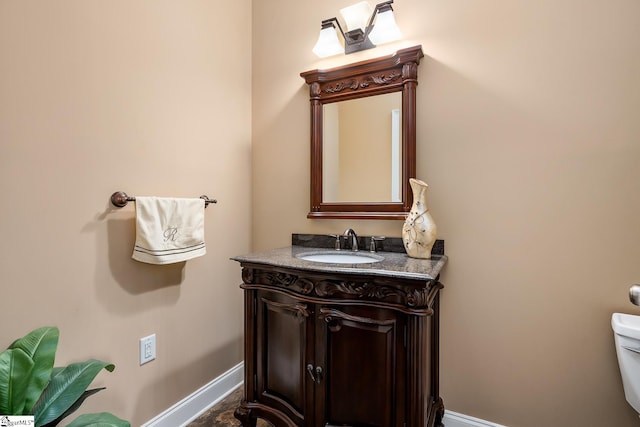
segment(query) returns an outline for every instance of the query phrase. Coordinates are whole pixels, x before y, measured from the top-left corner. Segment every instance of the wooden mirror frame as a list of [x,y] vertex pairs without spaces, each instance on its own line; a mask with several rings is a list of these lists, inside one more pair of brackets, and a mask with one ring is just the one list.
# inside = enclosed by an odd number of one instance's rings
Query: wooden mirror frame
[[[416,165],[416,100],[417,70],[420,60],[424,56],[420,45],[400,50],[392,55],[325,70],[312,70],[300,74],[309,86],[311,114],[311,167],[310,191],[311,206],[307,218],[362,219],[404,219],[412,204],[412,196],[409,185],[409,178],[415,177]],[[402,198],[400,202],[329,202],[323,202],[323,104],[384,94],[402,90]]]

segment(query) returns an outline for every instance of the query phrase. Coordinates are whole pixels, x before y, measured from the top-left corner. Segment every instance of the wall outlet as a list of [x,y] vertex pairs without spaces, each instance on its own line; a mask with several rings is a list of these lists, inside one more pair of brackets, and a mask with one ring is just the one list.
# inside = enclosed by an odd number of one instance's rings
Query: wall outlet
[[156,336],[157,335],[153,334],[146,337],[140,339],[140,366],[149,362],[156,359]]

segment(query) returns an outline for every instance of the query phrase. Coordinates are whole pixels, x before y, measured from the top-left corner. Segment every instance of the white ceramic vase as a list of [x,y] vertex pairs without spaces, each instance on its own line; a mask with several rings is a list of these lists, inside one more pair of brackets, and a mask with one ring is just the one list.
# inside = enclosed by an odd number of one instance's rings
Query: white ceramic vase
[[429,212],[426,200],[426,193],[429,185],[419,179],[410,178],[409,182],[413,193],[413,204],[403,226],[402,232],[402,236],[405,249],[409,257],[427,259],[431,259],[431,252],[437,236],[437,228],[435,223]]

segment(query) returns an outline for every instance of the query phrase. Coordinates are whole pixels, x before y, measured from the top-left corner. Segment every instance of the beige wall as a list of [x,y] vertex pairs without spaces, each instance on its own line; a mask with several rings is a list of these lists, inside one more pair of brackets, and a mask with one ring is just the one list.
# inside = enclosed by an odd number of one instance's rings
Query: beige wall
[[[227,258],[250,249],[287,245],[292,232],[336,232],[352,225],[360,234],[399,236],[401,221],[307,220],[309,189],[309,120],[307,90],[298,72],[388,53],[400,46],[422,44],[426,56],[420,68],[418,95],[418,177],[430,183],[430,206],[451,259],[442,278],[447,286],[442,296],[442,393],[448,409],[515,427],[636,425],[637,418],[624,401],[609,323],[613,311],[640,312],[625,299],[628,286],[638,280],[640,188],[640,92],[640,28],[635,23],[640,6],[635,0],[594,1],[482,2],[399,0],[394,4],[405,42],[322,62],[310,53],[321,21],[354,1],[336,0],[317,2],[290,0],[215,2],[31,1],[0,1],[0,182],[3,228],[0,251],[3,297],[2,346],[31,329],[48,323],[62,328],[58,365],[95,356],[117,364],[114,374],[102,373],[95,384],[109,387],[86,403],[86,410],[109,410],[139,425],[241,361],[241,298],[238,266]],[[220,200],[206,211],[208,255],[179,266],[152,267],[130,260],[134,229],[133,206],[112,210],[107,197],[117,189],[136,195],[194,196],[205,193]],[[137,339],[151,333],[158,335],[158,360],[138,367]]]
[[[250,1],[216,2],[198,0],[160,1],[3,0],[0,4],[0,189],[1,201],[0,263],[2,298],[1,348],[37,326],[56,325],[61,331],[57,365],[93,357],[116,363],[115,373],[102,372],[95,382],[108,388],[85,402],[86,410],[113,412],[139,426],[242,361],[242,297],[239,287],[240,268],[228,257],[250,250],[251,119],[250,68]],[[118,189],[136,195],[196,197],[204,193],[220,201],[206,210],[207,255],[175,266],[150,266],[130,259],[135,230],[133,203],[122,209],[110,208],[109,196]],[[138,338],[156,333],[158,359],[141,367],[138,363]]]
[[398,0],[393,5],[406,40],[396,45],[320,62],[311,52],[322,19],[334,16],[352,0],[303,1],[274,0],[253,3],[253,235],[255,249],[287,245],[292,232],[338,232],[351,225],[361,234],[400,236],[401,221],[306,220],[309,194],[309,130],[308,91],[298,73],[386,53],[400,46],[422,44],[426,56],[419,69],[417,176],[430,184],[429,202],[451,260],[441,279],[447,285],[442,295],[441,390],[448,409],[514,427],[636,426],[637,417],[624,400],[614,349],[609,316],[616,311],[640,313],[627,299],[628,286],[640,279],[640,225],[640,119],[640,54],[640,3],[634,0],[477,2]]

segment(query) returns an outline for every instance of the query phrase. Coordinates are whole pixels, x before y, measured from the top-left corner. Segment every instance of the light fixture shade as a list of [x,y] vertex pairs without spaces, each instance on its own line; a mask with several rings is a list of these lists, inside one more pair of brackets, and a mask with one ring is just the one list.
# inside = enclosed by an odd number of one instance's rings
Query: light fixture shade
[[312,51],[319,57],[323,58],[344,53],[344,48],[339,39],[334,25],[321,29],[318,39]]
[[364,32],[367,26],[369,17],[371,16],[373,10],[367,1],[362,1],[351,6],[340,9],[340,12],[347,26],[347,31],[350,31],[360,29]]
[[378,13],[377,15],[375,24],[372,30],[369,34],[369,38],[374,45],[378,45],[401,39],[402,35],[396,23],[393,12],[390,8],[389,10]]

